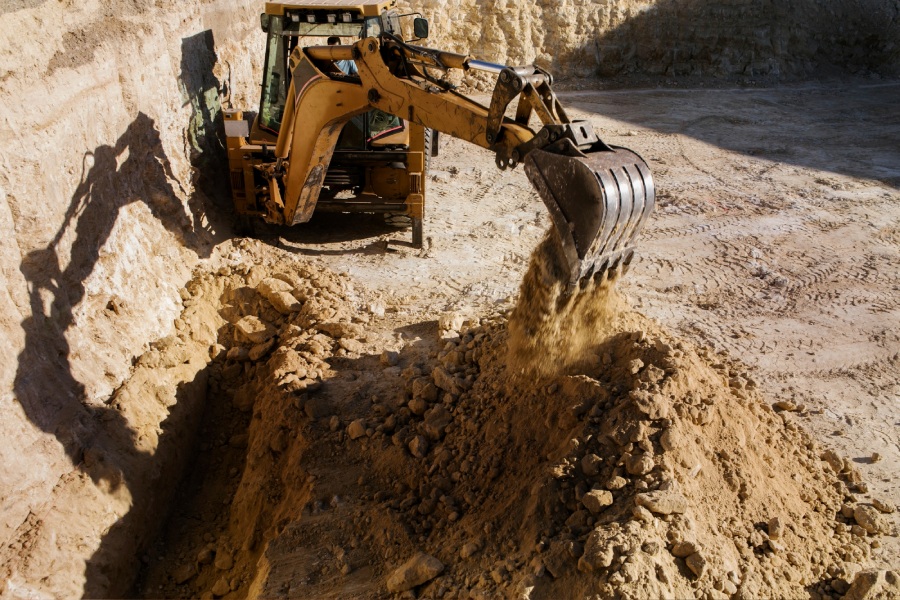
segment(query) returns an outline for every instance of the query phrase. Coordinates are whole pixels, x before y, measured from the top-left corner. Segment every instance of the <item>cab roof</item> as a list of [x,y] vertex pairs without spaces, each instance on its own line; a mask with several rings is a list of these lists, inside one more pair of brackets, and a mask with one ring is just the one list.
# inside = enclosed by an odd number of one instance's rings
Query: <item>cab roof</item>
[[279,2],[266,2],[264,13],[274,15],[283,15],[286,10],[307,10],[324,11],[331,10],[347,12],[354,12],[366,16],[379,16],[383,11],[395,6],[397,0],[288,0]]

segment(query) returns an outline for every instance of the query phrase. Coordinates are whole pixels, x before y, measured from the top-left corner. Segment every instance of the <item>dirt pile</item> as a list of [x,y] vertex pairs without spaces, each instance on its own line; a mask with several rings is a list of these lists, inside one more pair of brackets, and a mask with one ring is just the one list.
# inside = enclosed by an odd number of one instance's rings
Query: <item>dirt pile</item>
[[[613,318],[575,374],[524,377],[509,366],[507,318],[499,314],[450,333],[441,348],[413,333],[378,340],[378,322],[355,310],[364,304],[342,278],[303,264],[293,270],[263,265],[227,274],[217,357],[210,369],[210,402],[199,463],[166,537],[151,554],[142,589],[150,596],[371,597],[395,592],[432,597],[733,597],[838,598],[847,591],[888,526],[882,513],[893,507],[861,503],[856,494],[865,487],[850,463],[808,439],[797,422],[804,407],[760,397],[753,379],[737,364],[675,339],[640,314],[624,310]],[[873,584],[867,592],[896,585],[894,573],[858,577]]]

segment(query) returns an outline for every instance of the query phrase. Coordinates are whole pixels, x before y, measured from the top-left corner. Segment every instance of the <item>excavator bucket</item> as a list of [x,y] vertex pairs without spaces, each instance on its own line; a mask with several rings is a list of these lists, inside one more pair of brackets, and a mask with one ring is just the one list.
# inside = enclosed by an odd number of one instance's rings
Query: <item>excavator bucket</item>
[[530,151],[524,160],[526,173],[550,212],[568,271],[568,293],[572,292],[592,278],[596,281],[612,279],[625,272],[633,258],[635,240],[653,209],[655,202],[654,184],[648,166],[642,158],[632,151],[597,142],[586,152],[581,152],[568,138],[548,146]]

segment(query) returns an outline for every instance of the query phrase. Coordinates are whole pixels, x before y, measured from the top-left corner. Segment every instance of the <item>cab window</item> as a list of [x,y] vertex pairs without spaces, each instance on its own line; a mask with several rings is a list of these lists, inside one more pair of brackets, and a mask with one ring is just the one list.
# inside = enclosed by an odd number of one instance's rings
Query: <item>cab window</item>
[[283,115],[285,106],[289,81],[287,60],[289,55],[289,37],[283,35],[283,17],[277,16],[271,16],[269,21],[265,65],[259,116],[259,123],[262,128],[274,133],[278,133]]

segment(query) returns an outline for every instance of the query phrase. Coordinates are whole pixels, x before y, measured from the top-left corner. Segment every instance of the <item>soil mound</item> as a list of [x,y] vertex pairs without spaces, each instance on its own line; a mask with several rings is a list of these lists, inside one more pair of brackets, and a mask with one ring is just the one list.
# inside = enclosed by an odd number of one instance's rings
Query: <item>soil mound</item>
[[392,593],[435,598],[570,597],[837,598],[848,591],[856,576],[860,590],[893,589],[894,573],[857,575],[887,526],[881,513],[892,507],[858,503],[854,492],[864,485],[850,463],[808,439],[796,420],[805,408],[759,396],[755,382],[739,365],[675,339],[655,323],[629,309],[608,313],[603,328],[585,336],[584,354],[562,374],[525,376],[508,352],[512,326],[503,314],[466,325],[439,349],[421,337],[381,353],[353,291],[342,278],[302,265],[283,271],[271,267],[224,275],[234,280],[223,295],[221,346],[210,372],[212,402],[192,494],[158,548],[166,558],[145,572],[145,594],[158,596],[383,597]]

